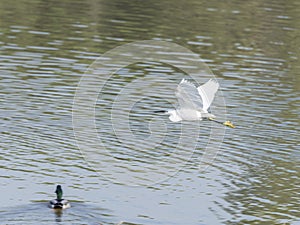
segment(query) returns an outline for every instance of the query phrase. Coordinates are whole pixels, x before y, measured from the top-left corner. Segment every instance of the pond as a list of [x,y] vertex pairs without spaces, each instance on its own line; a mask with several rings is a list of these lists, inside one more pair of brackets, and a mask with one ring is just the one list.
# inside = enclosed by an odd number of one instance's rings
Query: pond
[[[1,108],[0,181],[1,205],[0,210],[1,224],[228,224],[300,224],[299,211],[300,87],[299,45],[300,41],[300,2],[295,0],[249,1],[201,1],[197,0],[181,1],[100,0],[74,1],[60,1],[22,0],[15,2],[4,0],[0,2],[0,81]],[[220,86],[210,109],[220,121],[231,120],[237,127],[232,129],[210,121],[187,121],[173,123],[164,115],[153,111],[171,109],[178,103],[174,91],[183,77],[199,86],[211,79],[217,79]],[[72,208],[57,212],[47,208],[48,201],[54,198],[56,184],[62,185],[65,198],[71,202]]]

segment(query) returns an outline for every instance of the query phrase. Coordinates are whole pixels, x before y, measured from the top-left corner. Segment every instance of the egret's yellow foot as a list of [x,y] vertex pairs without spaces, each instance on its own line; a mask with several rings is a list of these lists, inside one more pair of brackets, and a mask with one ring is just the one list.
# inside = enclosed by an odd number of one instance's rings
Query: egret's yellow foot
[[235,127],[230,121],[226,121],[223,123],[226,127],[227,126],[231,128],[235,128]]
[[209,119],[209,120],[217,123],[222,124],[231,128],[235,128],[235,126],[229,121],[222,122],[218,121],[211,117],[207,119]]

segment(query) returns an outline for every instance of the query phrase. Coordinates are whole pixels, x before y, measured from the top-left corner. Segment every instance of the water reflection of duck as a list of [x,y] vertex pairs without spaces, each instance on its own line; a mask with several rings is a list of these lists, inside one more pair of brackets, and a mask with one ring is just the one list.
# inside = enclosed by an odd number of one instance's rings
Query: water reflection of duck
[[69,202],[67,200],[63,199],[62,200],[63,192],[61,186],[62,185],[57,185],[56,190],[55,192],[57,196],[56,199],[54,199],[50,201],[49,202],[49,207],[55,209],[65,209],[70,207],[71,206]]

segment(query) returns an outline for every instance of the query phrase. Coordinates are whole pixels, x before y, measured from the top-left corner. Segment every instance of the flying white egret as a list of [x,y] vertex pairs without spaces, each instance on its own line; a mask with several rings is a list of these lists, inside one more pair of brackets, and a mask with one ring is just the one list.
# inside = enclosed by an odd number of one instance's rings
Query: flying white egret
[[207,82],[197,88],[194,84],[184,79],[183,78],[177,87],[175,94],[178,100],[179,106],[178,108],[171,110],[160,110],[155,112],[162,112],[169,115],[169,119],[173,122],[178,122],[184,120],[190,120],[188,121],[207,119],[224,125],[233,128],[235,127],[230,121],[222,122],[215,120],[215,116],[207,111],[208,110],[212,102],[219,87],[218,81],[211,79]]

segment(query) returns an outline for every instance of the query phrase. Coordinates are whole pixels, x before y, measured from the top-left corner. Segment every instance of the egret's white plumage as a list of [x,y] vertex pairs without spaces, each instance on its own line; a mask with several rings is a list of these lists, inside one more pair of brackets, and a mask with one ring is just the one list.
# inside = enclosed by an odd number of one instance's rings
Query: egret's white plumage
[[208,107],[209,108],[212,102],[219,87],[218,81],[212,79],[197,88],[194,84],[184,79],[183,78],[177,87],[175,94],[178,100],[179,107],[173,110],[168,110],[166,113],[170,115],[169,118],[172,122],[178,122],[182,120],[201,120],[204,118],[209,118],[211,119],[216,117],[208,112]]

